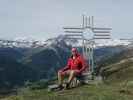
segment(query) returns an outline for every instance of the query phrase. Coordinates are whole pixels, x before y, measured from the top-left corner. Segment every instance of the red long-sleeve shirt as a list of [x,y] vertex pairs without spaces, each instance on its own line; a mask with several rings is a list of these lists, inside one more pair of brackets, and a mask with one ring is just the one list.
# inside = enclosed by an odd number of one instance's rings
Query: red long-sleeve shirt
[[80,73],[85,70],[85,69],[87,65],[83,57],[79,54],[78,53],[76,57],[74,60],[71,56],[68,60],[67,65],[64,69],[63,67],[63,71],[68,70],[78,70],[79,72]]

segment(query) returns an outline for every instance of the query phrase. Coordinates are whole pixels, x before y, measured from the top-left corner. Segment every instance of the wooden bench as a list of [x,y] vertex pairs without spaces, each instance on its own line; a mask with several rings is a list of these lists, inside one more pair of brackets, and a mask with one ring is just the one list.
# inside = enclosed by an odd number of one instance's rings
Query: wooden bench
[[76,87],[82,84],[88,84],[90,80],[93,80],[92,74],[90,73],[84,73],[80,76],[76,76],[73,80],[70,85],[70,87]]

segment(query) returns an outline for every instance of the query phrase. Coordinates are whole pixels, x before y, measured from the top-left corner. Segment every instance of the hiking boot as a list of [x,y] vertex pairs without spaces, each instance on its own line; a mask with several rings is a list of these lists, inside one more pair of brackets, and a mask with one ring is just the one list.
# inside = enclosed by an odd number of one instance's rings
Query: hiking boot
[[66,83],[65,85],[65,89],[69,89],[70,87],[70,83]]
[[64,89],[65,88],[61,85],[59,85],[56,90],[59,91]]

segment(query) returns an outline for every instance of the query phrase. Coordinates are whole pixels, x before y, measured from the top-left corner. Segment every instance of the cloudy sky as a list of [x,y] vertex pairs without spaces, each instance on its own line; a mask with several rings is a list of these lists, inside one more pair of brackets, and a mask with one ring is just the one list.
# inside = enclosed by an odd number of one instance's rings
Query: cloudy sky
[[4,38],[9,39],[17,37],[32,37],[38,39],[47,39],[47,38],[56,36],[63,33],[62,27],[65,26],[77,26],[81,25],[82,19],[82,14],[88,15],[89,16],[93,15],[95,20],[95,25],[98,26],[112,27],[112,36],[115,38],[129,38],[133,37],[133,7],[133,0],[0,0],[0,38]]

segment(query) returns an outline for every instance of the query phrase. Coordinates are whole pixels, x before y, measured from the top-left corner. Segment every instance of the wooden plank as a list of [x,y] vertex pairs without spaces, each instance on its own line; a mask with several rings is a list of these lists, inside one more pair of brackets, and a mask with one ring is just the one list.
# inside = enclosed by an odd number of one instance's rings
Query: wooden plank
[[76,34],[67,34],[64,36],[84,36],[82,34],[78,34],[74,33]]
[[94,30],[112,30],[112,28],[104,28],[96,27],[91,28]]
[[95,33],[110,33],[110,31],[92,31]]
[[52,91],[58,88],[58,85],[56,84],[52,84],[54,85],[49,85],[48,87],[48,91]]
[[83,33],[83,31],[63,31],[66,33]]
[[79,27],[65,27],[62,29],[74,29],[83,30],[83,28]]
[[125,40],[132,41],[133,39],[119,39],[121,40]]
[[94,34],[94,36],[110,36],[110,34]]
[[74,39],[83,40],[83,38],[77,37],[73,38],[75,37],[66,37],[63,39]]
[[110,38],[92,38],[95,39],[112,39]]

